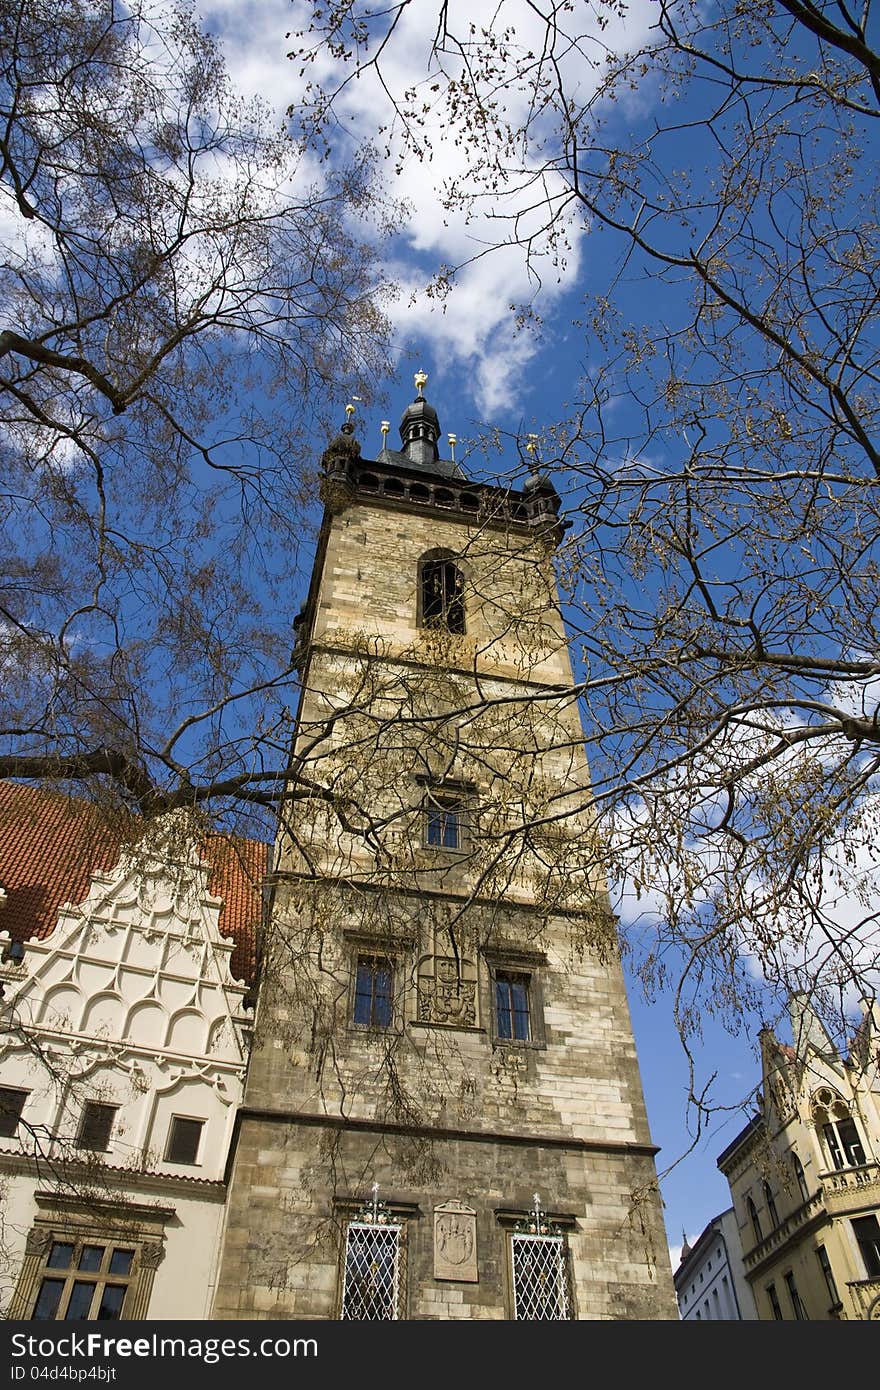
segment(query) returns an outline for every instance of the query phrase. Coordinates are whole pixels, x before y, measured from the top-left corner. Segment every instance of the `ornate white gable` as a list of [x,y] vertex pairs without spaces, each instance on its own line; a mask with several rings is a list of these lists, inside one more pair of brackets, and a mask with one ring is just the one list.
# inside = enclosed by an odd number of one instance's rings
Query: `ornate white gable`
[[[22,1143],[35,1126],[61,1139],[72,1136],[85,1099],[90,1097],[119,1107],[107,1163],[215,1179],[221,1178],[235,1108],[241,1097],[252,1019],[243,1002],[247,986],[232,976],[229,962],[236,943],[219,932],[221,900],[207,892],[211,870],[194,848],[188,858],[166,859],[159,854],[124,854],[111,872],[93,874],[88,895],[80,904],[61,907],[56,928],[46,939],[28,941],[17,988],[7,974],[6,1001],[12,1005],[12,1028],[0,1038],[0,1083],[29,1091]],[[197,1165],[167,1165],[164,1157],[173,1116],[201,1119],[206,1130]]]

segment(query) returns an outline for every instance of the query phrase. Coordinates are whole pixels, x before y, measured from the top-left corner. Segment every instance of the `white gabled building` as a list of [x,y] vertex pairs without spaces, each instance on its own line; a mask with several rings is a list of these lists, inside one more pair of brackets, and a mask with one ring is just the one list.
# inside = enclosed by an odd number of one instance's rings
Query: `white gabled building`
[[168,822],[154,842],[120,847],[85,803],[4,782],[0,786],[0,933],[2,998],[0,1034],[0,1182],[3,1192],[0,1238],[0,1293],[5,1317],[16,1319],[202,1319],[210,1310],[224,1213],[226,1162],[245,1075],[252,1022],[250,1002],[266,845],[213,839],[199,849],[179,820]]
[[680,1262],[674,1274],[674,1282],[681,1319],[686,1321],[705,1320],[756,1320],[758,1316],[753,1296],[743,1271],[742,1252],[734,1209],[730,1207],[710,1220],[693,1246],[683,1243]]

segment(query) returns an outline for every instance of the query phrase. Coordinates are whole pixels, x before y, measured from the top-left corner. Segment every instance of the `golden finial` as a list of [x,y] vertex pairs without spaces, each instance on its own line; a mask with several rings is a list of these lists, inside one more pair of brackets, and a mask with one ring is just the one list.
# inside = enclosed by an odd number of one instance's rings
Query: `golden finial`
[[356,409],[355,405],[351,401],[345,405],[345,412],[346,416],[350,421],[350,417],[354,414]]
[[453,433],[448,433],[448,441],[450,448],[452,462],[455,462],[455,448],[457,441],[457,436]]
[[414,381],[418,394],[419,398],[422,398],[423,390],[428,380],[427,374],[422,370],[420,370],[415,374]]
[[385,448],[387,443],[387,437],[390,427],[390,422],[387,420],[382,420],[380,426],[382,437],[382,447]]

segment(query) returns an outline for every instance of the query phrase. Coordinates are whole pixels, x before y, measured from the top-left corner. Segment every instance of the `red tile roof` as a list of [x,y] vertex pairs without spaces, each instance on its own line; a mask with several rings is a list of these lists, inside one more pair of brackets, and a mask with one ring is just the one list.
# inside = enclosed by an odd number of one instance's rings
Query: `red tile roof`
[[[48,937],[56,925],[59,908],[66,903],[81,903],[88,894],[91,873],[111,870],[118,861],[122,844],[136,833],[137,821],[110,823],[100,809],[84,800],[17,783],[0,781],[0,882],[7,894],[5,905],[0,908],[0,930],[8,930],[14,940]],[[203,856],[212,867],[208,890],[223,900],[218,923],[222,934],[235,940],[230,967],[234,977],[252,983],[255,977],[257,931],[261,916],[261,890],[268,863],[268,846],[260,842],[216,835],[203,848]]]

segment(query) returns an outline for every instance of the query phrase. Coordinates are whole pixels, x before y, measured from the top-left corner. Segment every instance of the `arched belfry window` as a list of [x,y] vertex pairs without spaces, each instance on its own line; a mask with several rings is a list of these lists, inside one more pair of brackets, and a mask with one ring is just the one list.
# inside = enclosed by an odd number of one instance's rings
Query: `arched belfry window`
[[464,586],[463,575],[453,555],[443,551],[432,551],[423,556],[419,564],[419,621],[421,626],[442,629],[455,634],[465,634]]

